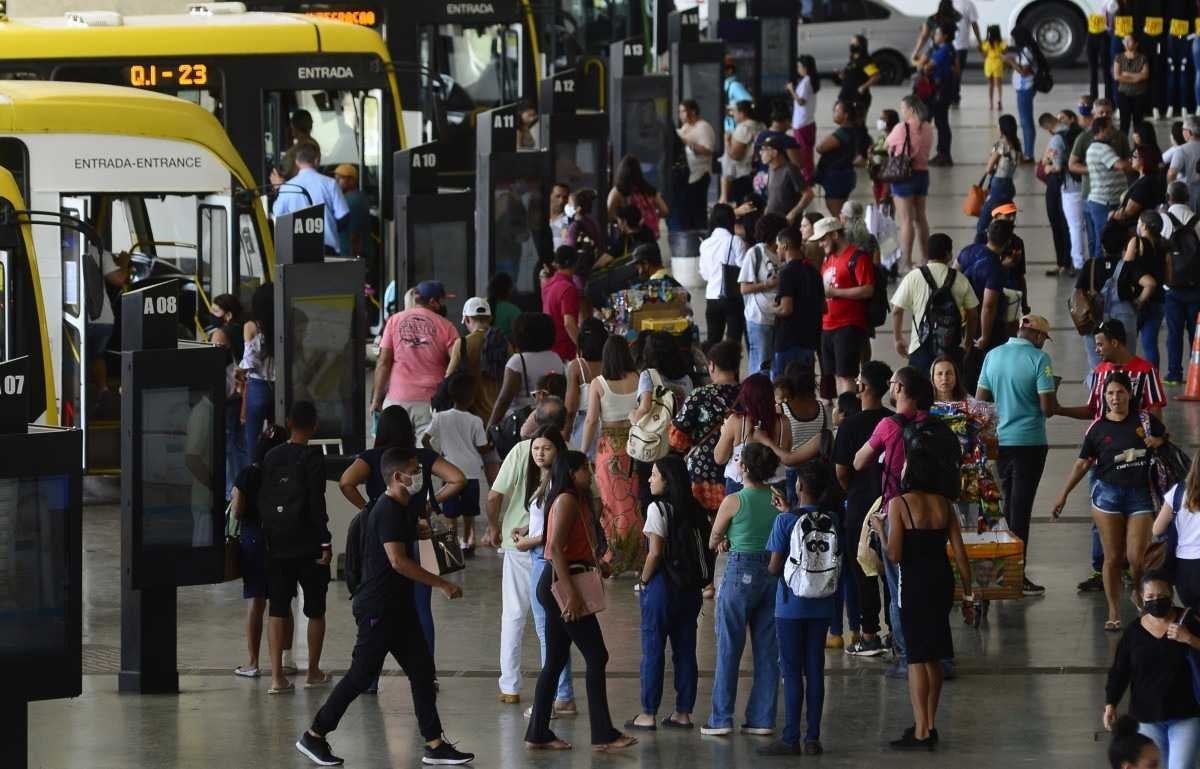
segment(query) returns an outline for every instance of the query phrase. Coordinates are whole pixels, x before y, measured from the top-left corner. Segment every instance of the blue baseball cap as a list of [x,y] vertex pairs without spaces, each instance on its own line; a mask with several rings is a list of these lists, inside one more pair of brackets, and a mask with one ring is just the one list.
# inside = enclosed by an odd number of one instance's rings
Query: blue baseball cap
[[446,297],[447,293],[442,282],[429,280],[420,282],[415,289],[418,295],[425,300],[434,300]]

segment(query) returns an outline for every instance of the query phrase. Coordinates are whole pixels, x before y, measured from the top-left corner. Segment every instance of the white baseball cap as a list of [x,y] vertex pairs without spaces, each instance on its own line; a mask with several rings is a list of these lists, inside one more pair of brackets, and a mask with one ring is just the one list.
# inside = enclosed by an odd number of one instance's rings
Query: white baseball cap
[[463,311],[463,318],[478,317],[491,317],[492,313],[490,306],[486,299],[481,297],[472,297],[466,301]]
[[840,220],[834,217],[825,217],[818,221],[814,226],[813,234],[809,239],[810,242],[818,242],[830,233],[843,230],[843,226]]

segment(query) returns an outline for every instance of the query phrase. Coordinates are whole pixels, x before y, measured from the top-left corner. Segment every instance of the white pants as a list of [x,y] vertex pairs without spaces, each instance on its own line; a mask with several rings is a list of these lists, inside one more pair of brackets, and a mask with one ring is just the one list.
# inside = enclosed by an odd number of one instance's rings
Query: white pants
[[499,690],[505,694],[519,694],[522,679],[521,670],[523,639],[526,623],[531,613],[531,600],[537,600],[531,594],[532,562],[528,553],[505,549],[503,557],[502,578],[502,617],[500,647],[500,665]]
[[408,413],[414,429],[415,436],[420,439],[432,422],[432,409],[429,401],[401,401],[386,399],[383,404],[385,408],[395,405],[401,406]]
[[1081,192],[1068,192],[1064,191],[1061,193],[1062,199],[1062,209],[1067,222],[1070,236],[1072,265],[1077,269],[1082,269],[1088,252],[1087,247],[1087,237],[1084,214],[1084,206]]

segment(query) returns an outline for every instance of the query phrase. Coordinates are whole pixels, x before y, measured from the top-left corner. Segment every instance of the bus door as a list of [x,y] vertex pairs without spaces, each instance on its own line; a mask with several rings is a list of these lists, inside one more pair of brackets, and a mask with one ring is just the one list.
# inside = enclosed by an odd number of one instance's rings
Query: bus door
[[[59,228],[62,284],[62,320],[60,362],[60,390],[61,426],[83,428],[87,423],[89,400],[86,364],[88,360],[87,327],[89,320],[87,299],[89,286],[87,280],[88,268],[84,260],[92,258],[87,252],[87,242],[80,230],[63,225]],[[84,222],[90,221],[90,198],[63,196],[60,204],[62,215]],[[111,306],[106,305],[96,316],[95,323],[112,322]],[[84,455],[87,456],[88,433],[84,431]],[[93,277],[97,271],[91,270]]]
[[197,208],[197,265],[196,279],[201,302],[198,308],[203,323],[215,297],[227,293],[233,293],[235,269],[239,239],[235,233],[235,221],[231,196],[214,194],[200,199]]

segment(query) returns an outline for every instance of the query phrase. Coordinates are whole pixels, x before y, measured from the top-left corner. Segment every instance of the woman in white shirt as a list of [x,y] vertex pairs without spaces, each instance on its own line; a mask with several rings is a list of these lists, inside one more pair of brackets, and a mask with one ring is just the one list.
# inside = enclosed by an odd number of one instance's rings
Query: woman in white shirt
[[749,373],[758,373],[772,362],[775,317],[774,302],[780,268],[779,259],[774,249],[776,237],[787,225],[786,219],[778,214],[764,213],[755,224],[754,238],[757,242],[744,257],[738,279],[744,303],[744,315],[746,319]]
[[806,54],[798,57],[798,70],[799,78],[795,86],[787,84],[787,90],[793,101],[792,123],[793,137],[799,146],[804,159],[800,166],[806,178],[811,180],[814,160],[814,150],[816,143],[816,123],[817,101],[816,95],[820,87],[819,76],[814,57]]
[[1200,601],[1200,453],[1197,453],[1184,480],[1167,491],[1161,508],[1154,522],[1152,532],[1156,538],[1166,535],[1174,521],[1176,544],[1175,587],[1185,607],[1196,608]]
[[708,331],[708,343],[713,344],[725,338],[740,342],[744,334],[744,307],[737,285],[725,286],[726,275],[736,283],[746,249],[746,243],[734,233],[736,217],[730,205],[717,203],[710,214],[710,235],[700,243],[698,268],[700,276],[706,281],[705,297],[706,301],[705,313]]

